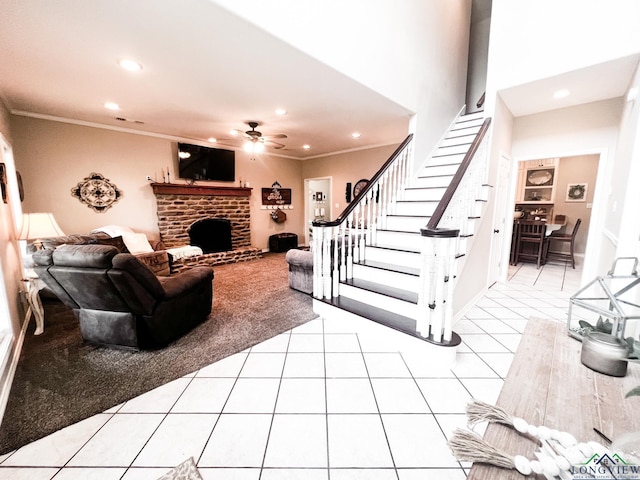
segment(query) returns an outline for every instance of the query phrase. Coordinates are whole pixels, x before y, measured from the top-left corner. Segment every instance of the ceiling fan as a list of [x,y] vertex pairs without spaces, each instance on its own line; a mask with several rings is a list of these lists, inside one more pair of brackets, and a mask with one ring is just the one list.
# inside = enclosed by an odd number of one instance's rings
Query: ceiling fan
[[275,149],[281,149],[286,146],[283,144],[275,141],[272,139],[283,139],[287,138],[287,135],[281,133],[272,135],[263,135],[262,132],[255,130],[261,123],[254,121],[250,121],[246,123],[251,129],[244,132],[236,131],[237,133],[244,135],[245,141],[243,148],[252,153],[258,153],[263,150],[265,145],[271,146]]

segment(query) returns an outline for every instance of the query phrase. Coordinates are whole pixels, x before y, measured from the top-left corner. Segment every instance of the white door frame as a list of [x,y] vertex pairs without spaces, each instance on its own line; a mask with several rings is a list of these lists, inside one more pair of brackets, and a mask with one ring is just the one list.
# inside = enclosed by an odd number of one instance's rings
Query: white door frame
[[310,233],[312,219],[309,214],[310,194],[309,181],[328,180],[329,184],[329,188],[327,194],[327,204],[328,212],[326,212],[329,219],[333,219],[332,210],[333,200],[332,196],[333,188],[333,176],[325,176],[321,177],[304,178],[304,200],[303,204],[304,212],[304,239],[305,245],[311,246],[311,231]]

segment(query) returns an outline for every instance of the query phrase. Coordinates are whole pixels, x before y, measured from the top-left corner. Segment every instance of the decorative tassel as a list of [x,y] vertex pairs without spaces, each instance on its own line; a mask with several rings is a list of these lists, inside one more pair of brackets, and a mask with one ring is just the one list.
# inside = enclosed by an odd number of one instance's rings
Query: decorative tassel
[[506,411],[499,407],[491,405],[475,399],[471,399],[467,405],[466,409],[468,424],[471,427],[484,421],[499,423],[509,426],[513,426],[513,418]]
[[515,467],[514,459],[507,454],[499,451],[493,446],[487,443],[478,435],[472,432],[460,429],[456,429],[448,444],[454,455],[458,460],[463,461],[486,463],[503,468],[514,469]]

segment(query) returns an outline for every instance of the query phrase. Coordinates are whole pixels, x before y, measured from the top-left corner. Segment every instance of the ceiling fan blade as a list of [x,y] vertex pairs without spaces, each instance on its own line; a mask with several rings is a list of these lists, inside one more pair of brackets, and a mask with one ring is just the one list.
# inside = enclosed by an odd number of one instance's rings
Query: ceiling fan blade
[[280,143],[269,140],[265,140],[265,143],[274,148],[275,149],[281,149],[285,147],[285,145]]
[[268,135],[264,135],[263,138],[268,139],[276,138],[283,139],[287,138],[287,135],[280,133],[281,134]]

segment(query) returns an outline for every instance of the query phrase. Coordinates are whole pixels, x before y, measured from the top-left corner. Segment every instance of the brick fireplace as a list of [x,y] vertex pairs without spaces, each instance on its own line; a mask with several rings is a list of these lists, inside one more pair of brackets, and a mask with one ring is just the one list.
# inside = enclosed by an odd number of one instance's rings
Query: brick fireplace
[[251,188],[154,183],[151,184],[156,199],[158,224],[161,240],[167,248],[189,245],[190,240],[188,231],[191,225],[200,220],[211,218],[220,218],[229,220],[231,227],[231,237],[232,249],[225,252],[217,252],[176,260],[172,263],[172,272],[178,271],[197,265],[212,265],[237,262],[261,256],[261,250],[251,246],[250,224],[250,202]]

